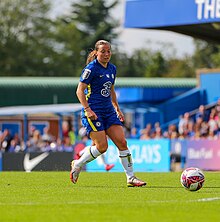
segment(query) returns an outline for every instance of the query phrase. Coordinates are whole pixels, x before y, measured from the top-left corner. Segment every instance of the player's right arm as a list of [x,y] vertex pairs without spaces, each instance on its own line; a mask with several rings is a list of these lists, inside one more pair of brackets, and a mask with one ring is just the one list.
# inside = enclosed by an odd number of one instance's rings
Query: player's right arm
[[84,92],[88,85],[86,83],[80,82],[79,83],[77,89],[76,94],[82,106],[83,106],[87,116],[89,118],[92,120],[96,120],[98,118],[96,114],[93,112],[89,106],[89,105],[86,99],[86,96]]
[[89,108],[89,105],[86,99],[85,93],[84,92],[88,85],[84,83],[80,82],[79,82],[76,92],[76,94],[81,104],[84,108],[85,110],[88,106]]

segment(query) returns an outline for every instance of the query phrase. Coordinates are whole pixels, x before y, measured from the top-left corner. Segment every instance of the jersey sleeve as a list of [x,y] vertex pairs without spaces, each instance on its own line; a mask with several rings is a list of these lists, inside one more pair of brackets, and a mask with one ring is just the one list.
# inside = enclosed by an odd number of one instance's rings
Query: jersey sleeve
[[94,73],[93,68],[89,66],[86,66],[82,71],[80,78],[80,82],[86,83],[88,85],[91,81],[93,79]]

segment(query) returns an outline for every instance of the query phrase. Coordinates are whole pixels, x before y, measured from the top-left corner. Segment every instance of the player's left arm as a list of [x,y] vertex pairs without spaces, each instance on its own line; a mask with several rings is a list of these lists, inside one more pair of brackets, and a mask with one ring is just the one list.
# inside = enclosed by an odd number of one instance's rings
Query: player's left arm
[[116,93],[114,87],[114,85],[112,85],[111,88],[111,93],[112,103],[120,120],[122,123],[124,120],[124,116],[121,110],[120,109],[117,99]]

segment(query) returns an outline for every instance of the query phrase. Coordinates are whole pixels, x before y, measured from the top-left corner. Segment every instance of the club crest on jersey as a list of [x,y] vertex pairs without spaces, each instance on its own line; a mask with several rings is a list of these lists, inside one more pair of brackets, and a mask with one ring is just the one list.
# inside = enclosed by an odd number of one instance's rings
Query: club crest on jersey
[[112,79],[114,79],[114,74],[112,74]]
[[82,75],[83,80],[84,79],[88,79],[89,76],[91,72],[91,70],[87,69],[85,69]]

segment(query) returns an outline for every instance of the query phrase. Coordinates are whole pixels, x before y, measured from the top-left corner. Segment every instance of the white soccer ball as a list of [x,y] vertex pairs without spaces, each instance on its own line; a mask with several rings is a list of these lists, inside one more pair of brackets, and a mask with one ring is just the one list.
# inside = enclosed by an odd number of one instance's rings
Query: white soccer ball
[[203,173],[199,168],[191,167],[184,170],[181,175],[180,181],[182,185],[186,190],[191,191],[196,191],[202,188],[203,185],[205,181],[205,177]]

